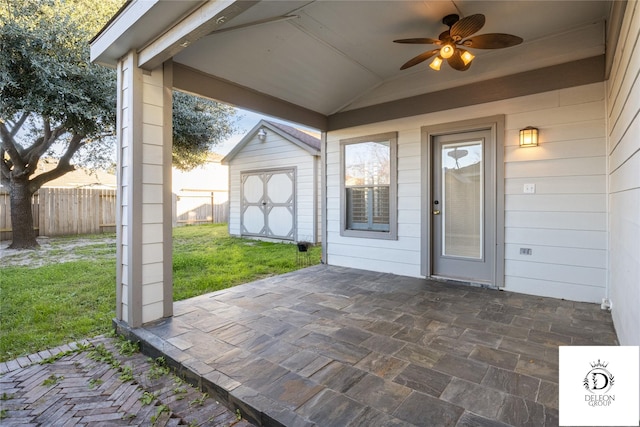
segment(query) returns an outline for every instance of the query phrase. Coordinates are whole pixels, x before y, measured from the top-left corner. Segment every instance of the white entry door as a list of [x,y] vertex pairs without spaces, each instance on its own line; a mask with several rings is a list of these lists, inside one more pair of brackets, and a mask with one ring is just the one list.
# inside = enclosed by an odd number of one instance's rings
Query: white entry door
[[295,168],[290,169],[268,170],[245,172],[241,174],[241,223],[242,235],[264,237],[288,240],[295,240]]
[[432,275],[440,277],[491,284],[495,283],[495,240],[496,192],[492,178],[495,174],[494,147],[489,130],[448,134],[435,137],[432,146],[433,175],[432,206]]

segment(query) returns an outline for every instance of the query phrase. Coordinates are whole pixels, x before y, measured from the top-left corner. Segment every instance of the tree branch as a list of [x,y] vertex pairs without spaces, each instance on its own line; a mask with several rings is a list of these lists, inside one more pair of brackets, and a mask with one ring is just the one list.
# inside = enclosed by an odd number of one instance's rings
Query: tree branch
[[26,164],[30,165],[37,162],[41,156],[40,152],[43,153],[50,147],[55,140],[52,141],[51,138],[52,135],[49,118],[43,117],[43,136],[37,139],[29,148],[26,152],[25,156],[26,160]]
[[61,177],[67,173],[75,170],[74,166],[67,163],[67,164],[58,163],[56,168],[35,177],[29,183],[29,188],[32,194],[42,187],[45,183]]
[[7,128],[4,120],[0,118],[0,135],[2,142],[2,147],[11,160],[14,166],[13,174],[23,174],[25,171],[25,162],[16,146],[15,141],[11,133]]
[[64,126],[60,126],[51,131],[49,119],[43,118],[44,124],[44,137],[38,138],[34,144],[30,147],[25,156],[27,166],[29,170],[29,173],[33,173],[41,156],[55,143],[58,138],[66,132],[66,128]]
[[18,121],[17,120],[10,132],[11,136],[14,137],[21,128],[29,116],[31,114],[27,112],[24,112]]
[[86,136],[82,134],[73,134],[66,151],[64,155],[60,159],[60,163],[70,163],[70,161],[73,156],[82,145],[82,141]]
[[43,141],[46,141],[50,139],[51,135],[51,130],[49,118],[43,117],[43,131],[44,135],[43,137]]
[[78,134],[74,134],[71,139],[67,148],[63,156],[59,160],[58,164],[55,169],[34,177],[30,182],[29,186],[32,193],[34,193],[45,183],[62,176],[76,169],[70,162],[73,156],[82,145],[82,141],[85,135]]

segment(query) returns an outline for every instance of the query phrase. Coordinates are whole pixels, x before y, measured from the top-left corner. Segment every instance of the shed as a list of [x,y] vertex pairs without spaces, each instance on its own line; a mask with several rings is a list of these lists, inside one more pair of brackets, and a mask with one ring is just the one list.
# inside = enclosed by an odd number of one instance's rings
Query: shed
[[305,132],[283,124],[265,120],[261,120],[236,146],[221,162],[229,166],[229,235],[288,241],[304,241],[316,243],[320,240],[320,140]]

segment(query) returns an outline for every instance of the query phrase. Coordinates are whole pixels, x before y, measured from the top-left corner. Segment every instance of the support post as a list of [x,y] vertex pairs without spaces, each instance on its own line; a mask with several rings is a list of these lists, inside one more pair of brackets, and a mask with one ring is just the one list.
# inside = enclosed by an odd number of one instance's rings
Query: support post
[[117,109],[118,142],[117,245],[116,296],[117,300],[116,317],[131,327],[139,327],[146,323],[172,315],[172,207],[171,184],[172,88],[172,63],[166,63],[150,72],[137,68],[137,53],[131,52],[119,61],[117,71],[118,102]]

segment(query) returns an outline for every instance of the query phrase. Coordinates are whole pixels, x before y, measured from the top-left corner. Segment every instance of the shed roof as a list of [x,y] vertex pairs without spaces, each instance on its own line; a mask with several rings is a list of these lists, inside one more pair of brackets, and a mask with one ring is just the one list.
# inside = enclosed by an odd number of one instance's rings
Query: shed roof
[[310,155],[319,156],[320,152],[321,143],[319,139],[303,131],[287,125],[266,120],[261,120],[258,124],[251,129],[239,142],[221,161],[222,164],[227,164],[256,136],[260,129],[265,128],[281,136],[295,145],[307,151]]

